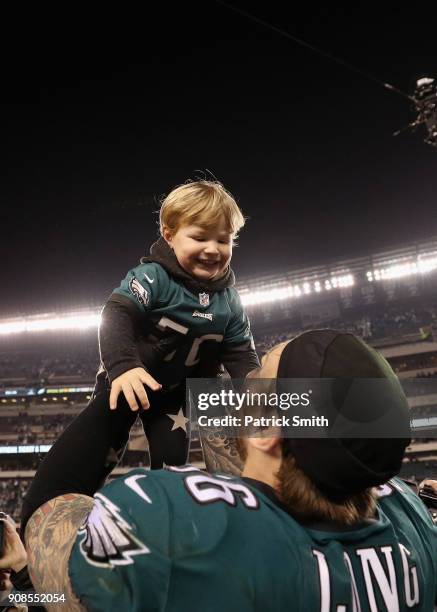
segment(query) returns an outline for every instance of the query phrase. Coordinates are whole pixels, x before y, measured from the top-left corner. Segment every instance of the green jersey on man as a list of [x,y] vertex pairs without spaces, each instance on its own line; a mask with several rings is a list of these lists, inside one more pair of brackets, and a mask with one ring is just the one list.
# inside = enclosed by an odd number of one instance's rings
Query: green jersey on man
[[358,528],[341,531],[324,531],[303,526],[282,508],[269,486],[254,481],[207,474],[190,466],[152,472],[136,469],[108,484],[96,494],[94,506],[84,526],[79,530],[69,563],[70,578],[74,592],[89,610],[111,610],[185,612],[299,611],[346,612],[421,610],[431,612],[437,593],[437,530],[421,501],[401,480],[394,479],[379,489],[378,515],[375,520]]

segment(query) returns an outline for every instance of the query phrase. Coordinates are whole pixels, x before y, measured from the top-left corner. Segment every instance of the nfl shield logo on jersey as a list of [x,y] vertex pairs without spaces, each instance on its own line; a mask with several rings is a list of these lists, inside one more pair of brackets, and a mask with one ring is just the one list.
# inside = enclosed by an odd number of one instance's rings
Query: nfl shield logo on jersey
[[210,301],[208,293],[199,293],[199,302],[201,306],[209,306]]

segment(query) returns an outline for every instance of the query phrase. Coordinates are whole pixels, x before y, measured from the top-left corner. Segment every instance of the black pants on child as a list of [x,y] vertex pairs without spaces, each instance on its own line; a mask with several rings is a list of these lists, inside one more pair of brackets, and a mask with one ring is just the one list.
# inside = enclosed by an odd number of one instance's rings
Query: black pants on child
[[140,416],[149,445],[149,449],[151,469],[160,469],[165,465],[182,465],[186,463],[188,455],[190,436],[189,421],[185,420],[186,411],[185,400],[185,382],[177,387],[165,392],[161,391],[153,392],[147,389],[150,406],[148,410],[140,409]]
[[[126,447],[130,430],[138,415],[137,411],[131,411],[122,393],[119,397],[116,410],[110,410],[109,405],[110,390],[106,389],[98,392],[84,409],[63,432],[42,462],[24,500],[22,512],[22,534],[28,520],[35,510],[49,500],[66,493],[78,493],[92,496],[104,483],[107,477],[120,459]],[[140,414],[149,443],[152,469],[162,468],[164,463],[170,465],[183,465],[186,461],[189,444],[189,427],[182,417],[185,406],[185,384],[166,393],[158,392],[148,394],[151,406],[147,412],[141,409]],[[177,418],[175,422],[168,414]]]

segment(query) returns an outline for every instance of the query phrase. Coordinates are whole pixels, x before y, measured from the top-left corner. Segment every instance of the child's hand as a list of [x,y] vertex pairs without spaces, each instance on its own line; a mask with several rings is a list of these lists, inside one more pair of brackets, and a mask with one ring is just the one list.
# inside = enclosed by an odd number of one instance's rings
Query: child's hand
[[120,393],[122,391],[132,411],[137,411],[139,408],[137,401],[138,398],[143,408],[148,409],[150,404],[144,386],[145,385],[155,391],[161,390],[162,386],[155,379],[142,368],[134,368],[125,372],[114,380],[111,385],[110,402],[110,409],[113,410],[117,408],[117,400]]

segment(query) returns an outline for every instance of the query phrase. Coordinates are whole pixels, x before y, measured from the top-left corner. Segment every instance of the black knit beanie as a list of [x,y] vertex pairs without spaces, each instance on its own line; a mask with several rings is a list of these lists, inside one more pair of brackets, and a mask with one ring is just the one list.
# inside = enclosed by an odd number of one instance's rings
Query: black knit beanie
[[[353,415],[357,437],[341,438],[286,438],[283,442],[284,454],[292,453],[298,466],[328,498],[338,501],[372,486],[381,485],[400,471],[405,449],[410,441],[410,420],[408,403],[399,381],[387,361],[378,353],[354,335],[333,330],[326,329],[305,332],[288,343],[282,352],[278,368],[278,387],[282,379],[299,378],[330,378],[332,385],[331,391],[332,405],[340,415]],[[349,391],[352,381],[357,378],[376,379],[387,379],[383,401],[375,401],[370,391],[367,405],[365,394],[366,385],[361,385],[365,396],[360,398],[359,405],[370,411],[372,420],[389,411],[397,417],[394,429],[396,437],[361,437],[359,418],[357,422],[353,396]]]

